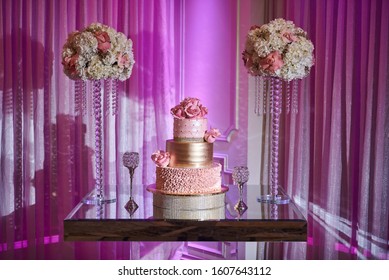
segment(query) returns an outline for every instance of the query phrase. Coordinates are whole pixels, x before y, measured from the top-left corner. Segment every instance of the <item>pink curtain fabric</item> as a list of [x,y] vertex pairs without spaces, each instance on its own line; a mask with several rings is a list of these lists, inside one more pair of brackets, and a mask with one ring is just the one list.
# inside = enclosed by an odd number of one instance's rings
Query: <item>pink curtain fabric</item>
[[[135,184],[151,184],[155,175],[155,168],[150,159],[151,153],[163,144],[172,129],[169,111],[180,99],[176,90],[178,62],[179,34],[176,30],[180,1],[44,1],[18,1],[1,1],[0,46],[0,124],[1,167],[0,182],[0,259],[129,259],[131,253],[131,242],[83,243],[62,242],[63,220],[69,212],[93,187],[94,168],[93,154],[94,142],[93,138],[94,118],[90,111],[80,116],[75,114],[74,93],[75,84],[66,77],[62,70],[61,51],[69,33],[81,29],[94,22],[104,23],[125,34],[133,40],[135,63],[132,76],[125,82],[119,82],[118,89],[119,96],[118,115],[108,114],[105,118],[105,151],[104,158],[105,180],[111,191],[122,191],[129,183],[128,170],[122,166],[122,156],[125,151],[140,152],[140,166],[136,171]],[[151,244],[155,256],[169,258],[170,244]],[[140,259],[150,249],[141,244]]]
[[[108,24],[133,39],[136,64],[130,79],[119,85],[119,112],[117,116],[107,116],[105,121],[111,125],[105,133],[106,147],[105,153],[106,181],[113,190],[129,181],[128,173],[121,165],[121,155],[126,151],[141,152],[141,163],[135,180],[137,184],[153,183],[154,167],[148,157],[170,137],[171,125],[169,109],[180,100],[179,84],[180,30],[180,9],[183,1],[158,0],[154,1],[130,0],[92,1],[47,1],[1,0],[0,5],[0,148],[0,259],[129,259],[132,253],[131,242],[77,243],[62,243],[62,222],[69,212],[91,188],[93,180],[93,138],[87,131],[93,128],[93,115],[76,116],[74,105],[74,83],[63,74],[61,63],[61,49],[69,33],[97,21]],[[284,116],[282,184],[308,218],[308,241],[304,243],[284,243],[258,244],[258,258],[291,259],[389,259],[389,211],[388,207],[389,183],[389,100],[388,70],[389,4],[386,0],[325,1],[289,0],[242,0],[246,9],[242,13],[251,18],[254,24],[261,24],[278,17],[288,18],[308,32],[315,46],[316,63],[310,76],[300,83],[299,114]],[[137,244],[141,251],[140,258],[170,258],[179,243]]]
[[282,161],[283,185],[294,200],[298,203],[308,220],[308,243],[288,243],[258,244],[259,252],[261,258],[289,259],[389,259],[389,211],[388,206],[389,184],[389,102],[388,67],[389,5],[388,1],[312,1],[297,0],[293,1],[264,1],[267,6],[264,21],[279,17],[291,20],[308,32],[315,46],[316,63],[309,77],[300,82],[299,114],[284,115],[284,157]]

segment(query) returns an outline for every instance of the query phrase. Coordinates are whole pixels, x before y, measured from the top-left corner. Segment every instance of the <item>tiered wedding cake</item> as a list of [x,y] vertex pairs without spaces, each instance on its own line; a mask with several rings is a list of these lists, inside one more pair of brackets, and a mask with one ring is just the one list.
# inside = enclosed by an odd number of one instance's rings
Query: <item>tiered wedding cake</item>
[[[220,134],[217,128],[207,129],[208,124],[205,116],[208,112],[207,108],[203,106],[198,98],[186,98],[171,110],[174,120],[173,139],[166,140],[166,151],[159,150],[152,154],[151,158],[156,164],[156,181],[154,194],[154,216],[158,216],[164,218],[193,218],[197,219],[214,218],[223,218],[220,212],[224,213],[224,190],[221,185],[221,165],[213,161],[213,143]],[[198,210],[208,210],[202,214]],[[195,209],[197,214],[190,213]],[[185,217],[185,211],[189,211],[187,215]]]

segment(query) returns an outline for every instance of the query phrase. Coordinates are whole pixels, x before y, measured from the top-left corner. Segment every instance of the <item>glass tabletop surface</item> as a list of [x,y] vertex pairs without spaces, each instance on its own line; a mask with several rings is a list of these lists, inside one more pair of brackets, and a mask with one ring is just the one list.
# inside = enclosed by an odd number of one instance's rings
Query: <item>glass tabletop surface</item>
[[[87,204],[81,202],[70,212],[64,221],[91,220],[110,220],[155,221],[166,220],[165,218],[155,217],[154,197],[154,193],[146,190],[147,186],[140,186],[138,185],[133,187],[133,198],[139,207],[132,215],[124,208],[129,199],[129,191],[125,193],[110,193],[109,196],[116,196],[116,202],[110,203],[104,203],[99,205]],[[258,220],[291,221],[307,221],[296,205],[292,200],[286,204],[276,204],[257,201],[261,196],[268,194],[267,188],[253,185],[245,186],[244,198],[243,201],[247,204],[248,208],[245,212],[240,214],[235,210],[235,206],[239,200],[239,195],[238,188],[234,185],[227,185],[228,190],[225,193],[223,215],[215,219],[220,220]],[[246,194],[247,189],[250,189],[250,196]],[[199,218],[193,220],[203,221],[204,219]],[[129,188],[118,188],[120,189],[130,189]]]

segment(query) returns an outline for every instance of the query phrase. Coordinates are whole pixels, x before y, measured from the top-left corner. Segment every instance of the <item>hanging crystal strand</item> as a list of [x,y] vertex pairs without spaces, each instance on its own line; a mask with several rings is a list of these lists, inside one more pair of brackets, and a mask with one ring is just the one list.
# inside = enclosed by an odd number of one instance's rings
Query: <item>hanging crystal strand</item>
[[96,196],[98,200],[103,201],[103,148],[102,143],[103,137],[102,132],[103,134],[102,124],[103,126],[102,119],[102,109],[101,86],[101,80],[93,80],[93,108],[95,120],[95,153],[96,175],[96,181],[95,185],[96,191]]
[[85,116],[87,111],[87,92],[86,94],[87,88],[86,81],[84,80],[80,80],[81,94],[81,111],[83,116]]
[[298,114],[298,81],[296,80],[293,81],[292,98],[292,113]]
[[290,95],[290,81],[288,81],[286,85],[286,110],[289,115],[290,112],[291,102],[290,98],[291,100]]
[[268,84],[268,79],[267,77],[263,77],[263,92],[262,90],[263,94],[262,100],[263,110],[263,114],[266,114],[267,112],[267,100]]
[[118,102],[117,85],[117,80],[115,79],[113,79],[111,85],[111,92],[112,110],[112,116],[117,115],[118,111]]
[[270,109],[270,113],[273,114],[273,99],[274,83],[274,79],[276,78],[271,77],[270,80],[270,84],[269,89],[270,95],[269,99],[270,105],[269,103]]
[[258,78],[256,75],[254,79],[255,83],[254,88],[255,93],[255,97],[254,112],[256,115],[259,115],[258,108],[258,101],[259,93],[258,82]]
[[75,93],[74,97],[75,113],[76,115],[80,115],[81,114],[82,106],[82,84],[81,86],[82,80],[76,80],[75,83]]
[[[92,104],[92,108],[93,108],[90,113],[90,115],[94,116],[95,115],[94,104],[93,106],[94,102],[94,81],[93,79],[92,83],[90,83],[87,89],[88,93],[87,98],[87,105],[88,103],[90,108],[90,104]],[[101,88],[101,85],[100,86]]]
[[258,79],[259,79],[258,86],[259,90],[258,103],[258,110],[260,115],[263,115],[264,113],[263,109],[264,107],[263,101],[264,89],[263,83],[264,85],[264,80],[263,78],[259,76]]
[[110,111],[111,97],[111,79],[107,79],[105,80],[104,81],[104,92],[105,100],[104,104],[105,112],[105,116],[108,116]]
[[254,111],[257,116],[259,116],[262,114],[261,101],[261,93],[262,90],[261,85],[261,80],[259,76],[255,76],[255,100]]
[[280,93],[279,106],[279,110],[280,114],[282,113],[283,103],[283,93],[282,95],[283,87],[283,82],[284,81],[280,80],[279,89]]
[[14,201],[16,209],[22,209],[24,206],[24,197],[23,192],[24,188],[23,177],[23,128],[23,111],[24,103],[22,83],[22,73],[21,66],[19,63],[17,66],[18,69],[16,79],[17,87],[13,105],[14,109],[14,135],[15,139],[14,150],[14,157],[15,161],[14,170]]
[[279,183],[278,178],[278,172],[279,164],[278,166],[279,148],[279,127],[281,108],[280,109],[281,89],[281,80],[278,78],[272,78],[273,82],[273,86],[271,91],[272,95],[272,132],[271,155],[271,194],[274,200],[278,194],[278,187]]

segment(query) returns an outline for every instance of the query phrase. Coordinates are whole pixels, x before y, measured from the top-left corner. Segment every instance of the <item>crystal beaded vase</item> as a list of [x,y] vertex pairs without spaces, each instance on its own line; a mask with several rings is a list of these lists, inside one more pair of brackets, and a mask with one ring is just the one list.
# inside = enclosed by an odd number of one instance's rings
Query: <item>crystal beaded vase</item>
[[270,176],[270,194],[262,195],[258,200],[261,202],[265,202],[279,204],[284,204],[289,203],[290,199],[287,195],[280,194],[278,189],[279,187],[279,142],[280,122],[280,118],[282,110],[282,82],[280,78],[276,77],[272,77],[270,83],[269,91],[271,100],[270,106],[271,120],[271,153]]
[[95,134],[94,132],[95,140],[95,190],[94,194],[87,197],[83,199],[83,202],[87,204],[94,204],[111,203],[116,201],[116,196],[110,196],[106,189],[104,187],[104,162],[103,158],[104,144],[103,113],[102,80],[92,80],[93,92],[93,100],[92,105],[95,124]]

